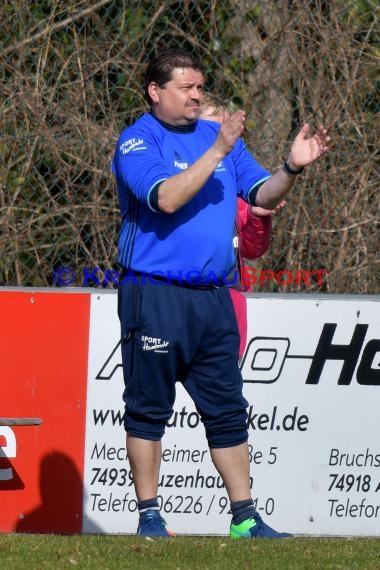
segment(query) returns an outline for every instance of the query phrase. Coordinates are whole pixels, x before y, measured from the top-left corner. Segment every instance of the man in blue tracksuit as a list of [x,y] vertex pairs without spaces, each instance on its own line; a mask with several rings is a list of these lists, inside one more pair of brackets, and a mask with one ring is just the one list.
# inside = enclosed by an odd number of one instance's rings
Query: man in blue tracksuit
[[161,439],[173,409],[176,382],[181,381],[193,400],[204,425],[212,459],[225,484],[231,503],[232,520],[230,534],[232,538],[279,537],[288,536],[269,527],[254,509],[250,491],[246,402],[242,392],[242,380],[238,365],[239,335],[231,299],[226,284],[234,264],[232,241],[237,196],[252,204],[272,209],[291,189],[298,173],[326,152],[330,138],[322,126],[310,138],[308,125],[304,125],[293,143],[287,162],[273,176],[253,159],[240,137],[244,129],[245,113],[239,110],[220,124],[198,120],[204,80],[201,64],[195,57],[179,49],[169,49],[159,55],[147,68],[145,91],[151,110],[122,132],[117,144],[113,164],[117,184],[122,220],[118,260],[123,269],[119,291],[119,315],[121,323],[122,354],[125,385],[125,421],[127,451],[133,474],[140,516],[137,534],[144,536],[169,536],[158,508],[157,493],[161,456]]

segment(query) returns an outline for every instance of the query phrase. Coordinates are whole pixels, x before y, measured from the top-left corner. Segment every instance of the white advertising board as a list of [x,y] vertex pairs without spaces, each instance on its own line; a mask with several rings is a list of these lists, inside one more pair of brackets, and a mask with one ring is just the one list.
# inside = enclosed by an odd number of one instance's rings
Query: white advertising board
[[[290,296],[286,298],[275,296],[248,297],[248,343],[241,365],[245,396],[248,402],[252,492],[258,510],[266,522],[277,529],[300,535],[351,536],[380,536],[380,447],[379,424],[380,384],[380,306],[378,298],[335,298],[331,296],[307,297]],[[83,532],[135,533],[138,518],[136,501],[125,446],[122,393],[123,387],[116,294],[92,294],[91,310],[85,458]],[[230,518],[227,496],[221,480],[212,465],[202,425],[191,401],[179,384],[174,411],[164,438],[159,494],[163,514],[169,526],[179,534],[224,535],[228,533]]]

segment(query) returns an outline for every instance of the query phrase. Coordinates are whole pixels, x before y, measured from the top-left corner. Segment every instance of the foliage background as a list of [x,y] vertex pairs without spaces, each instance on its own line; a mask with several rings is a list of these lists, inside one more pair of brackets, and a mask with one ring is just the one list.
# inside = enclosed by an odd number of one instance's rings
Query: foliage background
[[271,250],[252,266],[274,270],[325,269],[329,272],[322,284],[282,286],[272,279],[258,290],[315,291],[334,293],[378,293],[379,243],[378,156],[379,126],[379,4],[373,0],[184,0],[180,1],[162,0],[3,0],[0,7],[1,76],[0,201],[0,286],[54,286],[53,271],[60,266],[69,266],[75,273],[74,287],[82,284],[84,267],[115,268],[119,217],[117,199],[110,164],[118,133],[146,110],[142,89],[142,75],[149,58],[161,47],[179,45],[197,53],[208,66],[207,89],[220,93],[232,109],[242,106],[249,116],[246,141],[257,159],[270,169],[278,168],[286,156],[291,139],[304,120],[315,126],[322,121],[333,133],[333,151],[301,176],[284,209],[274,220]]

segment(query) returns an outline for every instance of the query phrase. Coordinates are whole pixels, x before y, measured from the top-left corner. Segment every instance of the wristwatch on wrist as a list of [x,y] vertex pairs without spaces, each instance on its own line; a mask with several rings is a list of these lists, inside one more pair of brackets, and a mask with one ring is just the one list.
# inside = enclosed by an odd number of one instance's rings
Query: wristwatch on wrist
[[298,168],[300,169],[295,169],[290,167],[287,161],[285,161],[283,165],[283,169],[286,173],[294,175],[297,175],[301,173],[304,169],[304,167]]

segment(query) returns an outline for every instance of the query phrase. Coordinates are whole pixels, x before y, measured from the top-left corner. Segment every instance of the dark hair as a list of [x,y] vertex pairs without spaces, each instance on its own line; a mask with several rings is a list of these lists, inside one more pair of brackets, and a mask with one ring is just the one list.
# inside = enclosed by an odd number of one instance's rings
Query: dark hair
[[151,82],[155,82],[161,87],[171,80],[173,70],[177,68],[190,68],[204,73],[202,64],[197,57],[180,48],[169,48],[157,54],[157,55],[154,59],[150,61],[146,70],[144,87],[145,97],[149,104],[151,103],[150,97],[148,93],[148,88]]

